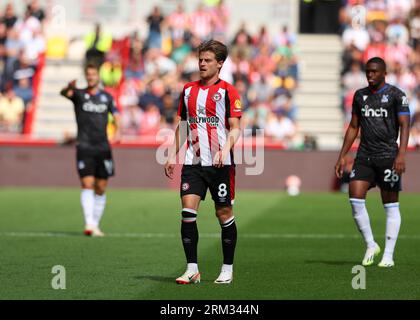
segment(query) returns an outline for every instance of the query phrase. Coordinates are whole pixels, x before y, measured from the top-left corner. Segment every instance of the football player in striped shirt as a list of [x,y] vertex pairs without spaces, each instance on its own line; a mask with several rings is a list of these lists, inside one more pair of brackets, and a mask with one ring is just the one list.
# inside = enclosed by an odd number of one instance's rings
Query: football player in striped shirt
[[227,47],[221,42],[214,40],[208,40],[200,45],[198,49],[200,80],[186,84],[180,96],[178,112],[178,124],[175,134],[174,147],[165,166],[165,174],[172,179],[177,155],[181,147],[187,142],[185,158],[182,170],[180,191],[182,206],[181,236],[187,263],[186,272],[175,281],[180,284],[200,283],[200,275],[197,258],[197,245],[199,237],[196,220],[200,201],[205,199],[208,188],[215,204],[215,212],[221,226],[221,235],[223,255],[223,263],[220,274],[214,283],[226,284],[232,282],[233,276],[233,262],[237,236],[237,232],[233,209],[235,194],[235,165],[233,157],[233,148],[240,135],[241,102],[237,90],[230,84],[220,79],[219,74],[224,62],[228,55]]

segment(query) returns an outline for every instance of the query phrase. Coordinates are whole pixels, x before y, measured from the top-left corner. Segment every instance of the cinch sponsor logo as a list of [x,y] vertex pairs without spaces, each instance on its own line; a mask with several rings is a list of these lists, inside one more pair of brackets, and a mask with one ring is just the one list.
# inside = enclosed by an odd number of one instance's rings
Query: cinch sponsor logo
[[215,116],[210,116],[212,117],[189,117],[189,123],[192,124],[206,124],[206,123],[212,126],[217,126],[219,122],[219,118]]
[[382,107],[378,109],[373,109],[371,108],[367,105],[365,105],[361,110],[363,115],[366,117],[388,117],[388,111]]
[[91,102],[85,102],[82,107],[83,110],[87,112],[104,113],[106,110],[107,112],[108,106],[105,104],[95,104]]

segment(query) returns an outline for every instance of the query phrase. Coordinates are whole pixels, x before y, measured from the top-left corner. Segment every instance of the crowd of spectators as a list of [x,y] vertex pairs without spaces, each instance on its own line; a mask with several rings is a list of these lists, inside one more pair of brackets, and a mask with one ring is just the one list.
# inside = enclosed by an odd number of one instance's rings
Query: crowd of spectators
[[[221,72],[221,78],[233,84],[240,93],[244,112],[242,119],[243,126],[247,135],[256,135],[261,133],[263,128],[266,137],[275,141],[291,144],[296,134],[296,107],[293,98],[298,82],[298,62],[295,45],[296,37],[284,26],[272,35],[264,25],[254,34],[249,31],[246,24],[241,25],[232,37],[228,37],[230,10],[222,0],[212,5],[200,4],[191,12],[186,12],[182,4],[178,4],[174,11],[164,14],[161,8],[155,6],[146,20],[149,27],[147,36],[143,38],[135,31],[127,37],[120,50],[116,50],[115,39],[111,45],[107,36],[98,25],[95,32],[86,39],[87,46],[86,59],[99,61],[101,78],[104,85],[117,93],[118,105],[122,112],[122,131],[124,136],[153,136],[162,128],[173,128],[177,110],[179,96],[186,82],[199,80],[197,48],[202,41],[212,38],[226,43],[229,48],[229,57],[225,62]],[[121,52],[127,52],[127,59],[122,58]]]
[[26,110],[31,103],[34,95],[33,86],[33,79],[41,56],[45,49],[45,40],[43,34],[43,23],[46,16],[44,11],[40,6],[37,0],[29,1],[24,13],[21,17],[16,13],[12,2],[6,4],[4,8],[0,8],[0,133],[22,133],[23,125]]
[[343,2],[343,6],[340,13],[344,51],[342,56],[343,68],[341,72],[342,78],[342,108],[346,126],[351,118],[351,108],[354,91],[367,85],[364,70],[364,63],[373,56],[383,57],[387,64],[387,82],[398,87],[406,93],[410,101],[411,125],[410,146],[420,147],[420,5],[420,0],[348,0]]

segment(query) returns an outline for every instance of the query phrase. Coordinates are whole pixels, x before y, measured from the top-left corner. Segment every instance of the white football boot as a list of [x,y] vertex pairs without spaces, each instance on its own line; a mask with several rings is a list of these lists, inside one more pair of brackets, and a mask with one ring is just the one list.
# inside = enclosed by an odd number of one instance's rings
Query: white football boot
[[388,268],[393,267],[395,264],[393,260],[391,259],[393,258],[386,257],[384,256],[381,261],[380,261],[378,265],[379,267]]
[[200,283],[201,277],[200,273],[197,271],[198,272],[191,271],[187,269],[185,273],[181,276],[176,279],[176,283],[181,284],[195,284]]
[[224,270],[222,268],[222,270],[218,277],[214,282],[214,283],[219,284],[229,284],[232,282],[233,278],[233,273],[232,271]]
[[97,227],[93,229],[92,232],[92,237],[103,237],[106,235]]
[[363,260],[362,263],[363,266],[369,266],[373,264],[374,262],[374,258],[379,254],[381,250],[378,244],[375,243],[375,247],[367,249]]

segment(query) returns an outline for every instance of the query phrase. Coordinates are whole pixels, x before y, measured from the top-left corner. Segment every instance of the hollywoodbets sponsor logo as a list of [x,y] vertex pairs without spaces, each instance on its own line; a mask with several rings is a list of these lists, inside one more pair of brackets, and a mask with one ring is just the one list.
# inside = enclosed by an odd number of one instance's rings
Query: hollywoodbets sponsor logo
[[188,121],[190,125],[191,124],[208,124],[211,126],[217,126],[219,123],[219,118],[215,116],[210,116],[212,117],[189,117]]

